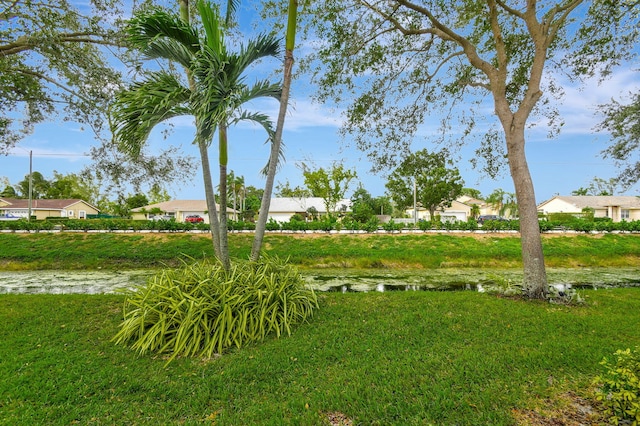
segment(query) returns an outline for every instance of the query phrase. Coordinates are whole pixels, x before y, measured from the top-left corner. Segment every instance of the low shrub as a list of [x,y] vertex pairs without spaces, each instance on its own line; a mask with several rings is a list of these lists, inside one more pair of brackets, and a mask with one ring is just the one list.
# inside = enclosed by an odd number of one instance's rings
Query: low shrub
[[430,230],[431,228],[431,223],[432,222],[421,219],[422,220],[419,220],[417,224],[419,229],[423,231]]
[[343,218],[341,224],[342,228],[348,230],[353,231],[357,231],[363,228],[364,224],[361,223],[356,220],[351,216],[346,216],[348,217]]
[[281,226],[279,222],[278,222],[272,218],[269,218],[269,219],[265,226],[266,230],[271,231],[277,231],[281,230]]
[[262,340],[271,332],[278,336],[291,333],[291,326],[307,319],[318,306],[317,297],[313,290],[307,288],[303,279],[295,268],[276,258],[263,257],[259,262],[235,261],[230,271],[226,272],[219,262],[200,261],[185,265],[178,269],[166,269],[149,279],[146,284],[128,292],[124,307],[124,318],[119,331],[113,339],[117,344],[130,344],[131,348],[143,353],[151,352],[170,353],[169,362],[178,355],[211,357],[215,353],[220,353],[233,346],[240,347],[249,343]]
[[403,224],[394,222],[393,219],[392,219],[387,222],[382,224],[382,228],[386,231],[389,232],[395,232],[399,231],[403,229]]
[[317,221],[307,222],[307,229],[314,231],[322,231],[329,232],[334,229],[336,229],[337,219],[333,217],[329,217]]
[[572,228],[574,231],[581,232],[589,233],[595,229],[595,225],[594,222],[589,221],[582,219],[581,219],[572,223]]
[[599,386],[596,392],[596,399],[601,402],[604,408],[604,413],[608,418],[610,422],[617,425],[621,422],[635,426],[640,424],[640,347],[636,347],[632,352],[630,348],[616,351],[614,355],[616,359],[612,365],[606,357],[600,363],[605,369],[605,373],[595,378],[593,383]]
[[362,229],[369,233],[372,233],[377,231],[379,227],[379,219],[373,215],[366,223],[362,224]]

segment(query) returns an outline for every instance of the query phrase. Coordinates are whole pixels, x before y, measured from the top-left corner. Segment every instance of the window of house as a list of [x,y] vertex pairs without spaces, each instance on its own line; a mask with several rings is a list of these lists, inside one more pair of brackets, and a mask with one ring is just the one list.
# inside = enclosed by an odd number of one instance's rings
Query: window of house
[[74,211],[72,210],[68,210],[67,214],[69,217],[73,217],[74,215]]
[[621,209],[621,218],[622,220],[626,220],[630,218],[630,210],[628,209]]
[[82,210],[80,210],[78,215],[79,219],[86,219],[86,211]]

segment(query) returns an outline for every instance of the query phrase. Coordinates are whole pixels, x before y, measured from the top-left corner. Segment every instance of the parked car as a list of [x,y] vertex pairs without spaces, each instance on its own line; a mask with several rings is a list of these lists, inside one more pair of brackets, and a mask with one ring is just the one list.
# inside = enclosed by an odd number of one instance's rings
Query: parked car
[[17,220],[21,219],[20,217],[10,214],[2,214],[4,215],[0,215],[0,220],[6,220],[8,221],[13,220]]
[[185,222],[196,223],[200,223],[204,222],[204,220],[201,216],[197,215],[189,215],[185,217]]
[[152,217],[151,220],[156,221],[164,220],[165,221],[173,220],[174,218],[173,216],[167,215],[156,215]]
[[489,221],[506,221],[507,219],[497,215],[482,215],[478,217],[477,222],[478,224],[482,225],[484,222]]

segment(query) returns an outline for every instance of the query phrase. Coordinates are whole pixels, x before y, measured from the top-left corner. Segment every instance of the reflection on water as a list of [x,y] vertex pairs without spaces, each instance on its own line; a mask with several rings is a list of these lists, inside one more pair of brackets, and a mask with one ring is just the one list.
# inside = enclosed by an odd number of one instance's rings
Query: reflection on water
[[155,271],[147,270],[128,270],[124,271],[26,271],[6,272],[0,271],[0,293],[18,293],[33,294],[38,293],[61,294],[93,294],[114,293],[121,289],[130,288],[136,285],[145,283],[147,279]]
[[[340,292],[429,291],[455,291],[464,290],[486,292],[509,288],[522,281],[522,270],[459,269],[455,270],[441,269],[442,270],[396,271],[382,274],[370,271],[348,272],[341,270],[321,271],[305,274],[305,278],[311,287],[320,291]],[[570,289],[618,287],[627,286],[640,286],[640,268],[594,268],[569,269],[547,268],[548,282],[560,292],[566,292]]]
[[[479,270],[469,269],[443,270],[397,271],[382,273],[370,270],[364,271],[338,270],[304,271],[303,276],[309,286],[317,291],[340,292],[439,291],[466,290],[484,292],[507,287],[522,281],[522,270]],[[32,293],[70,294],[75,293],[92,294],[111,293],[145,283],[148,277],[154,274],[158,270],[126,270],[124,271],[34,271],[0,272],[0,293]],[[549,268],[547,272],[550,283],[560,291],[566,291],[571,288],[600,288],[626,286],[640,286],[640,268],[607,268],[557,269]]]

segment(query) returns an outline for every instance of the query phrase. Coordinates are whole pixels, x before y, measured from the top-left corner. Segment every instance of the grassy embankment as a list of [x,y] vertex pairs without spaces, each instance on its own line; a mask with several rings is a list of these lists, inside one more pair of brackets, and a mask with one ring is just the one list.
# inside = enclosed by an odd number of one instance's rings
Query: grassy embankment
[[571,404],[589,405],[592,377],[600,372],[599,360],[618,349],[640,345],[640,288],[586,291],[587,305],[570,307],[506,299],[473,292],[415,292],[320,294],[321,308],[309,323],[299,326],[291,337],[268,340],[212,359],[177,359],[166,367],[162,356],[141,356],[110,342],[121,319],[122,296],[50,295],[0,295],[0,424],[5,425],[160,425],[328,425],[330,419],[340,418],[367,425],[508,425],[543,416],[552,424],[596,424],[596,419]]
[[[326,234],[302,235],[268,234],[264,246],[266,252],[284,258],[304,269],[337,268],[369,269],[374,268],[401,269],[478,268],[517,268],[521,266],[519,235],[509,234],[475,234],[344,235]],[[142,268],[178,265],[183,255],[198,258],[214,254],[208,234],[139,234],[103,233],[18,234],[4,233],[0,235],[0,270],[37,269],[110,269]],[[547,267],[575,268],[584,267],[634,267],[640,264],[640,234],[617,234],[595,235],[568,234],[564,235],[543,235],[543,243]],[[231,234],[229,242],[232,257],[248,258],[253,234]]]

